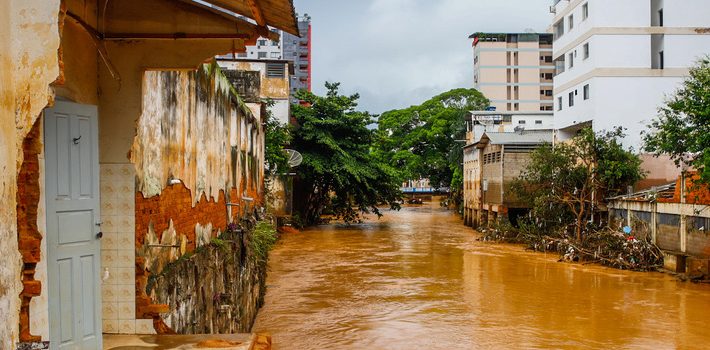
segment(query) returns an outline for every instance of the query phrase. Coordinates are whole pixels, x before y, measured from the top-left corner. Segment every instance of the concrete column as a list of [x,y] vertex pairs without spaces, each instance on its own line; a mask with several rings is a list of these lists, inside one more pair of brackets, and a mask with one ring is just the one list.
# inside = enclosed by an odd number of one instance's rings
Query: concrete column
[[[680,246],[681,252],[686,252],[687,246],[687,233],[686,216],[681,209],[680,222]],[[680,187],[681,185],[680,194],[680,199],[682,204],[686,204],[686,185],[685,172],[681,172],[681,176]]]
[[681,213],[680,218],[680,248],[681,252],[685,253],[687,249],[687,216]]
[[658,218],[657,207],[657,203],[653,203],[653,210],[651,213],[651,230],[652,242],[653,244],[657,244],[657,222]]

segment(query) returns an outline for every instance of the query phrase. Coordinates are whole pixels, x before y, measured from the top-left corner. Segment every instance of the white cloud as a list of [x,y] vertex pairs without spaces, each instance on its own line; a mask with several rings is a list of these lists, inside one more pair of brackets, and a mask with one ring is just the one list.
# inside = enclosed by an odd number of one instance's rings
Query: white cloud
[[549,0],[367,0],[351,1],[319,0],[296,0],[296,9],[312,16],[314,91],[322,94],[324,81],[340,81],[343,93],[361,93],[360,108],[376,113],[419,103],[439,93],[455,88],[472,86],[472,50],[469,35],[476,31],[503,32],[520,32],[530,28],[541,32],[547,28],[551,17],[547,12]]

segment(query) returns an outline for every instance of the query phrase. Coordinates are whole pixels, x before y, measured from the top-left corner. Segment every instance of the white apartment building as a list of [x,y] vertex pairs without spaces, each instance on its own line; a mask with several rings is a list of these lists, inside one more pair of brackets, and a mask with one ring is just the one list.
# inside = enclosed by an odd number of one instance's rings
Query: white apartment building
[[658,109],[688,74],[688,69],[701,57],[710,53],[710,0],[555,0],[550,9],[554,14],[552,29],[554,35],[553,56],[556,66],[556,74],[554,80],[554,117],[558,140],[564,140],[573,136],[582,126],[591,124],[595,130],[610,129],[616,126],[624,126],[628,135],[626,145],[638,149],[641,144],[641,133],[656,115]]

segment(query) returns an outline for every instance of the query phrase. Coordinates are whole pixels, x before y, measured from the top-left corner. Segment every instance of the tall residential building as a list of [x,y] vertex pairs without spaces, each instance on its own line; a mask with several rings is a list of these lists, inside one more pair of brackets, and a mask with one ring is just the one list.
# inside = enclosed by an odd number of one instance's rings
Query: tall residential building
[[710,52],[710,0],[555,0],[549,11],[555,13],[551,30],[554,34],[553,55],[556,66],[554,82],[555,110],[555,124],[558,141],[573,137],[582,126],[591,125],[595,130],[610,129],[615,126],[622,126],[628,129],[626,145],[638,148],[641,143],[641,133],[663,103],[665,98],[679,87],[679,83],[688,75],[688,69],[697,59]]
[[302,15],[298,22],[299,32],[302,34],[300,38],[287,33],[282,37],[283,49],[283,59],[293,61],[294,69],[294,73],[291,77],[291,95],[292,103],[296,103],[299,101],[294,97],[296,92],[301,89],[305,89],[311,91],[312,72],[311,57],[311,49],[312,45],[311,36],[311,18],[307,15]]
[[474,87],[485,95],[490,101],[491,107],[498,111],[520,111],[525,112],[553,110],[553,82],[554,66],[552,58],[552,35],[537,33],[475,33],[468,37],[473,39],[474,66]]

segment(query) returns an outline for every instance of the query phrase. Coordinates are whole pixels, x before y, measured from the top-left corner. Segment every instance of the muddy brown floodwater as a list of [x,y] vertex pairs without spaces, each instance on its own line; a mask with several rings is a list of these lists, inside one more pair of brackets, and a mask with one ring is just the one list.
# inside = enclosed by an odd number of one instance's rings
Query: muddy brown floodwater
[[580,264],[558,263],[556,255],[524,251],[520,246],[477,242],[474,231],[464,226],[458,216],[433,206],[406,207],[400,212],[386,211],[384,218],[353,226],[328,225],[284,236],[272,252],[265,305],[258,316],[254,331],[272,333],[276,349],[520,349],[540,348],[561,349],[637,349],[710,348],[710,286],[680,282],[668,275],[657,273],[636,273]]

